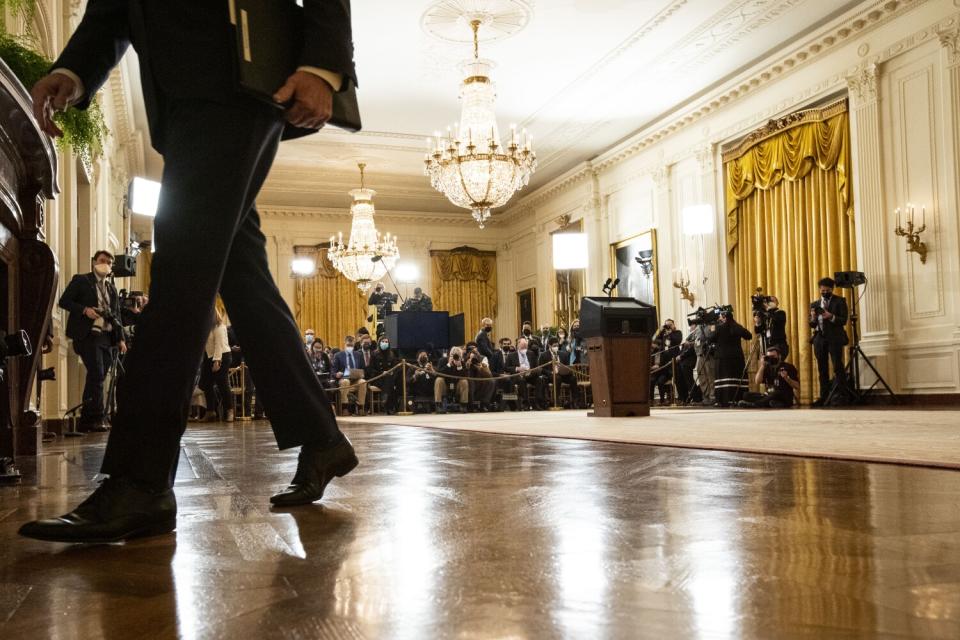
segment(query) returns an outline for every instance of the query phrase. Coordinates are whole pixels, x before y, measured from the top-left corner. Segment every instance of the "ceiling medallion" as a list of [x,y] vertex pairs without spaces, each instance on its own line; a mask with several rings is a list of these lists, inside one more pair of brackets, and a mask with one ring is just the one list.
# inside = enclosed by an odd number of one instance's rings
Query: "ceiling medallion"
[[374,281],[381,279],[386,273],[394,267],[399,256],[396,237],[388,233],[383,239],[375,226],[373,197],[377,194],[374,190],[365,188],[364,179],[365,163],[358,163],[361,176],[361,187],[348,192],[354,200],[350,206],[352,221],[348,243],[344,244],[342,231],[337,238],[331,235],[328,257],[334,267],[348,279],[355,282],[361,291],[366,292]]
[[456,206],[472,210],[473,217],[483,229],[494,208],[504,206],[516,192],[526,186],[536,168],[537,160],[532,148],[532,138],[525,130],[519,134],[513,125],[505,148],[501,143],[494,110],[496,94],[490,73],[494,65],[491,61],[479,58],[479,30],[482,22],[477,18],[470,23],[473,33],[474,57],[460,66],[465,77],[460,88],[461,112],[460,122],[455,129],[448,127],[445,134],[436,131],[434,138],[427,139],[428,151],[425,158],[425,175],[429,176],[433,187],[442,193]]
[[435,0],[421,16],[421,28],[429,35],[443,42],[465,44],[472,42],[470,34],[470,26],[473,21],[479,20],[484,43],[504,40],[517,34],[527,26],[533,14],[533,2],[529,0]]

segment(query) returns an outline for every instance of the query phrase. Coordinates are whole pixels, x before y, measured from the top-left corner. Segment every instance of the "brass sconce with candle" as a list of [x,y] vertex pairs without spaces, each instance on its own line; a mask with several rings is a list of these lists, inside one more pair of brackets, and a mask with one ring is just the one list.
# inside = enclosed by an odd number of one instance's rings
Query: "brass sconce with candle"
[[921,263],[925,265],[927,253],[927,247],[925,243],[920,240],[920,234],[924,232],[926,228],[925,223],[925,207],[921,206],[921,222],[918,228],[915,225],[915,205],[908,203],[906,209],[905,216],[906,227],[901,226],[901,209],[897,207],[896,211],[897,225],[895,229],[895,234],[906,238],[907,244],[907,253],[913,252],[919,254]]
[[686,270],[675,269],[673,272],[673,286],[679,289],[681,294],[681,299],[687,300],[692,307],[695,302],[695,295],[689,288],[691,282],[689,274]]

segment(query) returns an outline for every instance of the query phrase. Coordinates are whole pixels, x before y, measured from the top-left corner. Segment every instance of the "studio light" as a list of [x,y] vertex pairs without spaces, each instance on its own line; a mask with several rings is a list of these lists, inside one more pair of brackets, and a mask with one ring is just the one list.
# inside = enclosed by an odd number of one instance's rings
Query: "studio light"
[[588,245],[586,233],[555,233],[553,237],[553,268],[559,271],[577,269],[585,269],[588,265]]
[[129,203],[130,209],[133,213],[152,217],[156,216],[161,186],[159,182],[140,177],[136,177],[131,181],[129,197]]
[[291,271],[294,277],[304,278],[312,276],[316,270],[316,263],[314,259],[310,257],[300,256],[292,259],[291,264]]
[[681,214],[683,235],[690,236],[706,235],[714,233],[714,211],[712,206],[708,204],[701,204],[688,206],[683,208]]
[[404,263],[397,265],[395,272],[397,281],[405,284],[409,284],[417,282],[419,275],[419,270],[416,264],[410,263]]

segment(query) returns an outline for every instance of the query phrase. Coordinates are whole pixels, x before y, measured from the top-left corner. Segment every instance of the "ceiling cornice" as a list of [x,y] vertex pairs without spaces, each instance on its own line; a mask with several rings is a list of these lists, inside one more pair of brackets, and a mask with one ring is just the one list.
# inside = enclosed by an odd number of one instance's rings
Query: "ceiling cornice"
[[[257,209],[261,217],[266,220],[312,220],[323,219],[349,222],[352,218],[349,208],[303,207],[279,207],[266,204],[258,204]],[[383,210],[378,210],[375,215],[375,219],[379,221],[426,224],[437,224],[475,227],[476,223],[470,215],[424,213],[415,211]],[[496,226],[503,223],[499,221],[493,221],[487,226]]]
[[865,7],[854,9],[831,26],[825,28],[787,55],[760,63],[737,79],[703,98],[693,105],[678,110],[648,127],[643,129],[593,160],[596,169],[601,171],[624,161],[687,126],[754,93],[759,88],[779,80],[796,69],[808,64],[847,42],[851,36],[872,30],[923,4],[927,0],[876,0]]

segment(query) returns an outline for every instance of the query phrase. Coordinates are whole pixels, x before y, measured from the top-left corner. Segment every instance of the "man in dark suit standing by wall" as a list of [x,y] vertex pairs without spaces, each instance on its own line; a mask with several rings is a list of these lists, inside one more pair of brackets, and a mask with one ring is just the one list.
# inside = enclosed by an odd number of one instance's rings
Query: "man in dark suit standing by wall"
[[235,87],[235,39],[226,2],[187,0],[89,0],[83,19],[50,73],[32,88],[36,116],[46,133],[60,135],[50,116],[72,103],[84,109],[131,44],[138,54],[153,146],[164,156],[162,187],[154,228],[155,253],[151,273],[151,302],[143,312],[118,391],[118,406],[101,470],[110,477],[82,505],[64,517],[25,524],[20,534],[40,539],[79,542],[111,541],[171,531],[176,525],[176,501],[171,489],[195,370],[200,359],[216,294],[221,294],[281,450],[300,446],[299,466],[290,488],[270,498],[275,505],[290,506],[318,501],[331,478],[346,475],[358,462],[352,447],[341,432],[306,355],[295,321],[270,274],[255,200],[272,164],[282,136],[290,137],[321,128],[331,116],[333,92],[356,84],[349,0],[304,0],[303,9],[304,42],[298,67],[273,97],[284,111],[240,94]]
[[78,427],[81,432],[108,431],[104,402],[104,380],[112,362],[115,347],[122,353],[126,351],[126,345],[124,341],[118,292],[108,277],[112,270],[114,257],[106,250],[98,250],[92,258],[92,272],[75,275],[64,291],[58,305],[69,313],[65,335],[73,341],[73,348],[80,357],[86,370],[82,407]]
[[845,298],[832,294],[836,283],[832,278],[826,277],[819,281],[820,297],[810,304],[809,322],[815,333],[812,340],[815,356],[817,360],[820,388],[819,398],[812,405],[816,407],[823,406],[828,398],[832,387],[830,372],[831,363],[838,386],[843,386],[845,379],[844,372],[843,349],[848,342],[845,326],[848,319],[848,307]]

